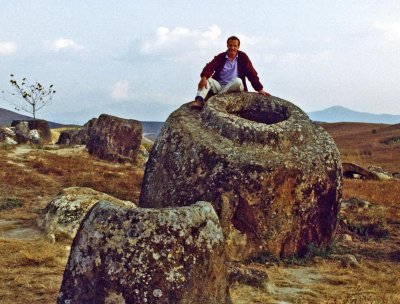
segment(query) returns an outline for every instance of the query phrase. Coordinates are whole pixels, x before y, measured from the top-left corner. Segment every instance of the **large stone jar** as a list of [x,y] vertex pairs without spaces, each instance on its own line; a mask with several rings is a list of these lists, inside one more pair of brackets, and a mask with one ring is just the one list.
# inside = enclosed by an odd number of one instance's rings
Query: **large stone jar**
[[231,304],[227,279],[227,265],[225,257],[223,236],[217,215],[211,205],[206,202],[198,202],[190,207],[155,209],[137,208],[116,202],[99,201],[89,212],[82,223],[73,242],[68,263],[65,270],[57,304],[103,303],[148,304]]
[[342,188],[341,162],[338,150],[331,136],[319,126],[310,120],[304,112],[292,103],[276,97],[266,97],[256,93],[242,93],[219,95],[212,97],[201,111],[192,109],[187,103],[170,115],[153,147],[145,172],[139,205],[143,207],[161,208],[167,206],[182,206],[204,200],[212,202],[221,222],[226,244],[227,255],[230,260],[241,260],[267,253],[282,257],[297,254],[304,255],[309,245],[326,246],[330,244],[337,226],[337,217]]

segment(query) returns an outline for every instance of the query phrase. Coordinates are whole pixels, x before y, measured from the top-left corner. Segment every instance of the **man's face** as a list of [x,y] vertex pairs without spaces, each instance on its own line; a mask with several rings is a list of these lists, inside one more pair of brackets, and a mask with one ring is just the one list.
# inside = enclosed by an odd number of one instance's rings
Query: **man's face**
[[232,39],[230,40],[228,40],[227,45],[228,51],[228,55],[231,57],[235,57],[239,48],[239,41]]

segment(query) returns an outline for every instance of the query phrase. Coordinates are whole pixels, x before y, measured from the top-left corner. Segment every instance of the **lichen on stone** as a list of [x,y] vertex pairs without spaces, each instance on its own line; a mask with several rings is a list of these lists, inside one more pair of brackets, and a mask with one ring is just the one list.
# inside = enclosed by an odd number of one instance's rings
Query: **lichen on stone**
[[[190,205],[200,200],[210,201],[218,214],[226,241],[228,257],[233,260],[241,260],[268,252],[279,256],[302,254],[310,243],[327,246],[330,242],[336,229],[338,208],[341,195],[342,181],[340,155],[330,135],[310,120],[302,110],[291,103],[276,97],[266,97],[259,94],[243,92],[217,95],[209,99],[201,111],[191,109],[187,103],[169,116],[150,153],[143,180],[139,206],[155,208]],[[225,194],[229,196],[228,203],[223,203]]]
[[[218,218],[212,206],[206,202],[199,202],[190,207],[155,209],[132,208],[101,201],[94,206],[83,222],[73,244],[69,261],[64,276],[59,299],[59,304],[71,299],[73,303],[85,302],[85,299],[98,299],[99,303],[110,292],[120,292],[126,303],[225,303],[229,298],[226,276],[227,270],[222,232]],[[204,282],[204,276],[209,277]]]

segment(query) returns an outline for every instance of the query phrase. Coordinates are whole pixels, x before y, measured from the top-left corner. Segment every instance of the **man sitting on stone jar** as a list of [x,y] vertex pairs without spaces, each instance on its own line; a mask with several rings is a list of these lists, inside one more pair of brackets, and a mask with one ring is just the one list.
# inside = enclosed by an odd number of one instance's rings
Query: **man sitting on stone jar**
[[198,85],[198,91],[194,100],[191,104],[191,108],[203,108],[207,94],[210,90],[215,94],[234,92],[247,91],[245,77],[248,78],[253,88],[259,93],[266,96],[270,96],[270,94],[263,90],[263,86],[260,82],[256,71],[247,55],[243,52],[239,51],[240,41],[236,36],[232,36],[227,39],[227,51],[221,53],[214,57],[214,59],[205,66],[201,73],[201,79]]

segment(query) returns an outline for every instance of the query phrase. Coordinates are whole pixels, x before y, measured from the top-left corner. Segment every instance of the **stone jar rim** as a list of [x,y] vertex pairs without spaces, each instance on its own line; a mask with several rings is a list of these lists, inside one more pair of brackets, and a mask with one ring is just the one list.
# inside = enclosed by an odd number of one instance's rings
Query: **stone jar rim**
[[[216,130],[223,136],[239,143],[257,143],[265,145],[280,146],[286,142],[296,143],[292,139],[299,139],[299,143],[307,136],[306,132],[311,128],[304,127],[312,123],[306,114],[299,108],[288,101],[272,96],[266,96],[256,93],[240,92],[242,93],[229,93],[216,95],[209,99],[201,113],[201,119],[203,124],[207,127]],[[304,136],[293,136],[294,133],[302,134]]]

